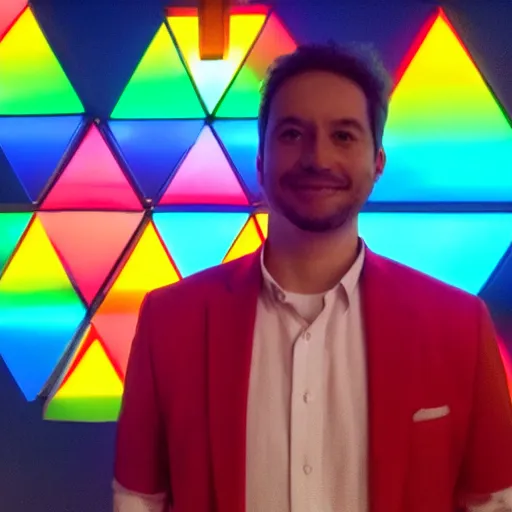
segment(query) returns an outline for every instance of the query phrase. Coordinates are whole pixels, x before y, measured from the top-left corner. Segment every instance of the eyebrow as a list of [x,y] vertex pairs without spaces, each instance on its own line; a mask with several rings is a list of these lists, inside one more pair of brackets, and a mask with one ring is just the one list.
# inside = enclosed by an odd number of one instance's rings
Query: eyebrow
[[286,116],[279,119],[278,120],[275,125],[274,129],[277,130],[283,126],[286,125],[301,125],[306,124],[300,118],[293,116]]
[[[351,128],[361,133],[365,133],[365,129],[361,123],[361,122],[354,118],[341,118],[335,120],[330,123],[332,126],[346,128]],[[283,125],[303,125],[308,123],[295,116],[286,116],[279,119],[276,124],[274,128],[276,130],[280,129]]]
[[331,123],[333,126],[347,128],[352,128],[361,133],[365,133],[365,128],[363,126],[360,121],[354,118],[341,118],[343,119],[338,119],[334,121]]

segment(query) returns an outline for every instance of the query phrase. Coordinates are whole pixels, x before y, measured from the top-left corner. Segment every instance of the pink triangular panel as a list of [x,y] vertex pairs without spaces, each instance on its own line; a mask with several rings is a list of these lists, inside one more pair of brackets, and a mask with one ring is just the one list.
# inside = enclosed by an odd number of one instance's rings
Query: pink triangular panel
[[38,214],[48,235],[62,262],[86,301],[90,305],[113,268],[142,220],[142,212],[42,212]]
[[185,204],[198,204],[249,205],[248,200],[233,170],[210,128],[206,126],[200,134],[196,142],[184,160],[160,201],[160,205]]
[[24,9],[27,5],[27,0],[0,0],[0,40],[6,33],[10,27],[16,19],[16,18]]
[[112,154],[105,140],[96,126],[92,125],[65,169],[43,202],[42,209],[51,210],[61,209],[112,210],[142,210],[141,204],[122,170]]

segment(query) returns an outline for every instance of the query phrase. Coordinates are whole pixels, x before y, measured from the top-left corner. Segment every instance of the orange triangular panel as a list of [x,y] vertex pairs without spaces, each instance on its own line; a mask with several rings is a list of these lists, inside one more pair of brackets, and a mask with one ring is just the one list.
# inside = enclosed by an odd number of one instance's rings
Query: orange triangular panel
[[140,238],[115,279],[113,284],[92,320],[98,331],[115,366],[124,374],[141,304],[148,291],[179,281],[179,276],[165,249],[151,221],[145,228]]

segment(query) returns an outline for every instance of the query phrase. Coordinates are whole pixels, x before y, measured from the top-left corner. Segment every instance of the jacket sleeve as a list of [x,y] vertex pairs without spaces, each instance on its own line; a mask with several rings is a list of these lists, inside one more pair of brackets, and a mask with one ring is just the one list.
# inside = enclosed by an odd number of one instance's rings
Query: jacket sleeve
[[160,407],[155,379],[151,348],[152,340],[152,330],[151,293],[145,299],[142,305],[135,336],[132,345],[125,378],[123,400],[117,430],[114,477],[116,483],[124,489],[133,493],[144,495],[165,495],[170,499],[165,431]]
[[479,342],[473,391],[473,402],[468,437],[461,475],[461,491],[468,501],[484,502],[494,493],[512,487],[512,406],[504,366],[499,351],[497,337],[488,311],[483,301],[479,300]]

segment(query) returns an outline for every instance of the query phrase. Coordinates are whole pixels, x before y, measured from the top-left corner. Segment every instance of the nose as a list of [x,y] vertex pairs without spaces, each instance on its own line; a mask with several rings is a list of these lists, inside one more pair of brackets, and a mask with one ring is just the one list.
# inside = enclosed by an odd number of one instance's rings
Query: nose
[[318,133],[308,138],[304,146],[302,156],[302,163],[305,168],[324,169],[330,169],[332,165],[332,148],[330,139],[320,133]]

